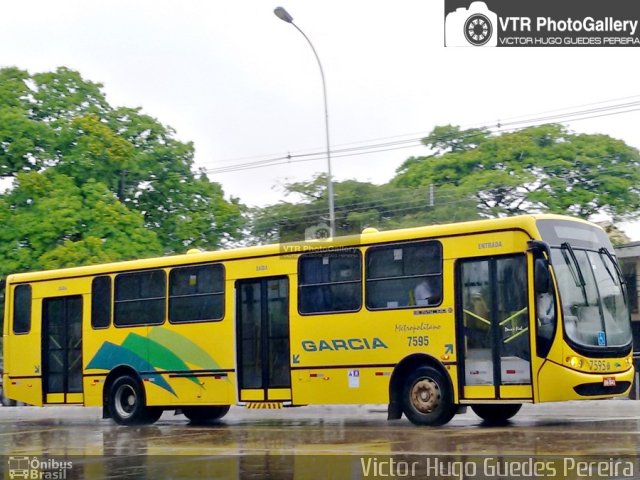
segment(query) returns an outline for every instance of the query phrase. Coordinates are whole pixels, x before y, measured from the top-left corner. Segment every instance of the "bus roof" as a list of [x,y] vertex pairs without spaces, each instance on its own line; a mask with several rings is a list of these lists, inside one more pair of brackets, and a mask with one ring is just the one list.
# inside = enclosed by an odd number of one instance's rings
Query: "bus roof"
[[361,234],[338,237],[333,239],[295,242],[238,248],[225,250],[209,251],[182,254],[60,269],[29,272],[9,275],[6,284],[20,283],[53,279],[88,276],[134,270],[141,270],[192,264],[286,254],[291,255],[336,248],[352,247],[372,244],[397,242],[423,238],[434,238],[465,234],[486,232],[519,228],[533,235],[536,231],[535,222],[541,219],[575,221],[599,227],[587,221],[569,216],[546,214],[532,214],[493,219],[487,219],[447,224],[441,224],[394,230],[365,232]]

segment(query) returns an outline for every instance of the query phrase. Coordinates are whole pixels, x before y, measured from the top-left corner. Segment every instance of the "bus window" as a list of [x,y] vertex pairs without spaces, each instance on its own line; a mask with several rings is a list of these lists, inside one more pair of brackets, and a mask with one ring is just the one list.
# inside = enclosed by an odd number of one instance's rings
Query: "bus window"
[[362,302],[361,273],[361,257],[359,251],[353,250],[318,254],[308,254],[300,256],[299,267],[299,311],[303,314],[358,311],[361,307]]
[[165,292],[166,278],[164,270],[154,270],[141,272],[117,275],[115,279],[115,296],[114,325],[119,326],[127,326],[160,324],[164,322],[165,312]]
[[366,297],[368,309],[380,309],[422,306],[431,306],[440,304],[442,300],[442,255],[440,243],[432,241],[400,245],[391,245],[370,248],[367,252]]
[[[579,347],[592,347],[621,346],[628,342],[631,337],[628,315],[621,287],[615,277],[614,264],[602,263],[609,260],[596,253],[571,247],[567,244],[560,249],[552,248],[552,263],[560,291],[563,307],[565,332],[569,340]],[[612,274],[607,273],[607,267]]]
[[604,255],[602,247],[599,253],[591,252],[587,252],[601,299],[600,303],[605,327],[607,344],[612,345],[621,345],[628,339],[629,333],[629,313],[627,304],[623,290],[622,279],[618,277],[618,273],[612,257]]
[[174,323],[179,323],[199,321],[211,321],[222,320],[224,313],[224,272],[221,264],[176,268],[171,270],[169,278],[169,322]]
[[490,265],[489,260],[477,260],[462,263],[461,269],[461,282],[463,290],[462,299],[462,307],[464,314],[464,331],[466,339],[466,354],[469,355],[469,350],[484,349],[490,349],[493,343],[490,333],[492,323],[489,312],[489,306],[493,294],[489,275]]
[[548,262],[542,258],[536,258],[534,261],[534,276],[536,307],[536,325],[537,333],[536,352],[539,357],[546,357],[551,347],[556,325],[556,311],[554,290],[550,275]]
[[101,276],[93,279],[92,284],[91,322],[92,327],[95,329],[108,327],[110,324],[111,318],[111,278],[108,276]]
[[13,327],[13,332],[17,334],[29,332],[31,321],[31,285],[18,285],[14,291],[14,304]]

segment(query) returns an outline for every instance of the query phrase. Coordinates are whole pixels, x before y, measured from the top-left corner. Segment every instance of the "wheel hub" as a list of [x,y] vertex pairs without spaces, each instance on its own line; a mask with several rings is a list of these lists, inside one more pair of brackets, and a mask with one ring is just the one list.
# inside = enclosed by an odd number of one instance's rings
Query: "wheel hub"
[[411,402],[416,409],[422,413],[429,413],[436,409],[440,403],[441,397],[440,390],[436,382],[428,378],[427,378],[416,381],[411,390]]
[[137,402],[137,397],[133,388],[129,385],[122,385],[117,388],[115,399],[115,408],[118,414],[122,418],[126,418],[130,417],[135,409]]

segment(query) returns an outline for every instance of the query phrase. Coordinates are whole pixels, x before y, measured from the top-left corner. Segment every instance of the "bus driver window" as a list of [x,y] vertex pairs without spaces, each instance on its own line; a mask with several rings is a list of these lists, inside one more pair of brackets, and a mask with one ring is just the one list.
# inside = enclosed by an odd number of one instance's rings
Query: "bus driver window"
[[553,338],[555,332],[556,318],[555,297],[548,262],[542,258],[536,258],[534,264],[534,280],[536,304],[536,315],[537,341],[536,348],[538,356],[545,357],[550,349]]
[[539,325],[555,324],[555,305],[549,271],[545,261],[541,259],[537,259],[535,263],[535,272],[536,300],[537,316]]

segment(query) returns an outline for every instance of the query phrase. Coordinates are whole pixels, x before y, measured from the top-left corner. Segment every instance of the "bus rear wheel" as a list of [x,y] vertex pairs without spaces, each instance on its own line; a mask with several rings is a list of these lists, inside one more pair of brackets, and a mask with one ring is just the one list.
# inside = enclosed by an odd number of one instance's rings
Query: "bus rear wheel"
[[147,407],[145,403],[145,398],[143,388],[136,379],[128,375],[119,377],[111,384],[108,394],[108,404],[110,416],[117,423],[121,425],[136,425],[153,423],[158,420],[162,413],[162,409],[154,407]]
[[406,416],[412,423],[422,426],[437,426],[445,424],[451,420],[455,414],[457,408],[453,403],[453,395],[450,387],[444,375],[435,368],[428,366],[422,366],[408,374],[403,385],[402,396],[402,408]]
[[183,413],[192,423],[197,424],[203,423],[220,419],[226,415],[230,409],[230,405],[224,405],[220,406],[207,406],[185,407],[182,410]]
[[475,414],[484,420],[489,423],[504,423],[518,413],[522,406],[522,404],[479,404],[477,405],[472,405],[471,407]]

